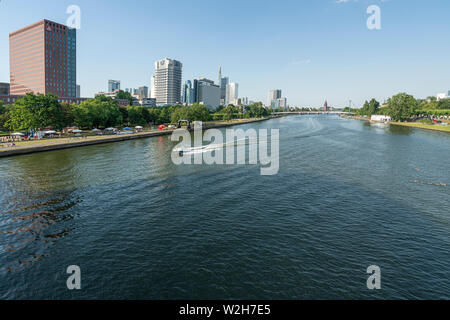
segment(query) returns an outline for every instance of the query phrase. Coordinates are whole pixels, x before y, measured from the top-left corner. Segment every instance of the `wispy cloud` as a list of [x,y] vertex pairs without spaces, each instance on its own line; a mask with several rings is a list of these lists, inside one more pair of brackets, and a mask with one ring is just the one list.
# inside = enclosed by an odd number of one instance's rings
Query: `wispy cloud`
[[310,64],[312,62],[311,59],[304,59],[302,60],[295,60],[291,63],[294,65]]
[[335,0],[335,3],[339,3],[337,4],[351,2],[353,1],[354,2],[358,2],[358,0]]

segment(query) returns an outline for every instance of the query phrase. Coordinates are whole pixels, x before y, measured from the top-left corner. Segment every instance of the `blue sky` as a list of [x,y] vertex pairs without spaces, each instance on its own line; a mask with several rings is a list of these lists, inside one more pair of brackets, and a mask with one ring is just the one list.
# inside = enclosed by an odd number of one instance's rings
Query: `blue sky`
[[[78,32],[78,82],[81,86],[82,96],[91,97],[98,91],[107,90],[107,79],[120,79],[124,88],[149,85],[155,60],[166,57],[180,60],[184,65],[183,78],[206,77],[216,81],[219,64],[230,80],[240,84],[240,96],[265,102],[269,89],[282,89],[290,105],[303,106],[321,106],[326,98],[333,106],[344,106],[350,98],[358,105],[373,97],[383,101],[393,94],[405,91],[419,98],[450,90],[450,23],[448,19],[450,4],[449,0],[339,0],[228,0],[224,1],[208,0],[183,1],[175,0],[79,0],[0,0],[0,82],[9,82],[9,55],[8,33],[44,18],[65,24],[69,15],[65,12],[68,6],[74,4],[81,8],[81,28]],[[376,4],[381,8],[382,30],[369,31],[366,25],[368,6]]]

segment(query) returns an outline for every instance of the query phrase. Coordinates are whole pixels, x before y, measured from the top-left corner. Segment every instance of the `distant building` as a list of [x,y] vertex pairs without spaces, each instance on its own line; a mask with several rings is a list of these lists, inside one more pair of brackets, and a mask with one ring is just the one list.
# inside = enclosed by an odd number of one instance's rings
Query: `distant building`
[[182,72],[182,63],[176,60],[168,59],[166,58],[155,62],[155,97],[158,105],[173,105],[181,102]]
[[115,90],[114,92],[97,92],[99,93],[95,94],[96,98],[97,96],[101,96],[101,95],[106,97],[110,97],[111,98],[116,99],[117,95],[119,92],[119,90]]
[[271,107],[275,109],[273,105],[275,100],[276,101],[282,97],[282,90],[278,89],[276,90],[270,90],[269,93],[267,103],[267,107]]
[[155,76],[152,76],[150,82],[150,98],[156,98],[155,95]]
[[141,101],[143,99],[149,98],[149,88],[145,86],[141,86],[143,87],[139,87],[137,91],[137,95]]
[[220,87],[210,80],[203,78],[198,80],[197,87],[198,91],[197,96],[198,103],[202,104],[208,107],[208,109],[217,109],[220,104]]
[[238,99],[239,93],[238,95],[239,85],[236,83],[229,83],[227,86],[227,93],[226,98],[225,105],[231,105],[229,104],[237,105],[238,101]]
[[0,83],[0,95],[5,96],[9,95],[10,93],[10,84],[8,83]]
[[279,108],[283,109],[287,109],[288,105],[287,107],[287,98],[283,97],[278,99],[279,103]]
[[113,92],[121,89],[121,82],[118,80],[108,80],[108,92]]
[[227,94],[227,87],[229,83],[229,78],[227,77],[222,77],[222,71],[221,66],[219,69],[218,84],[220,88],[220,105],[224,105],[226,104]]
[[80,98],[81,96],[81,89],[80,85],[77,85],[76,88],[76,98]]
[[449,95],[445,93],[438,93],[437,96],[437,101],[441,101],[440,100],[449,98]]
[[47,20],[43,20],[9,34],[10,56],[10,95],[24,95],[30,92],[46,94],[51,93],[59,97],[72,98],[76,98],[76,29],[71,29],[64,25]]
[[187,105],[191,105],[195,102],[194,97],[194,90],[193,88],[192,81],[189,80],[188,79],[183,87],[183,103]]
[[219,85],[220,85],[221,94],[220,99],[220,103],[221,105],[225,105],[226,104],[227,94],[227,90],[229,82],[229,78],[227,77],[222,77],[221,80]]
[[142,106],[150,108],[152,107],[156,107],[156,99],[150,98],[145,98],[140,100],[139,99],[139,104]]
[[323,111],[330,111],[330,107],[328,105],[327,99],[324,104]]
[[127,99],[115,99],[117,102],[118,106],[125,107],[129,106],[130,105],[130,101]]

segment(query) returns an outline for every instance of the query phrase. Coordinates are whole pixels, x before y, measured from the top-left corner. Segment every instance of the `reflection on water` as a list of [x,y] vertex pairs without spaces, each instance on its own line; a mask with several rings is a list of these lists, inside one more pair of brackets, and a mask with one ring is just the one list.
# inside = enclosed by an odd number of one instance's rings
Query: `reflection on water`
[[0,234],[1,254],[8,253],[8,259],[2,261],[2,272],[19,272],[37,262],[45,256],[54,242],[68,234],[71,229],[69,221],[73,219],[75,213],[70,210],[77,204],[78,200],[73,194],[72,187],[66,188],[63,184],[69,181],[73,181],[73,177],[67,174],[67,167],[71,165],[70,160],[66,155],[54,155],[59,163],[64,163],[65,167],[54,169],[58,166],[52,161],[47,161],[50,154],[46,154],[41,157],[30,156],[8,159],[7,164],[2,165],[0,191],[1,197]]
[[[298,299],[449,298],[450,280],[446,273],[450,264],[450,218],[448,208],[450,204],[450,162],[441,160],[450,157],[450,135],[396,126],[382,126],[330,116],[293,116],[245,126],[240,128],[280,128],[280,174],[263,178],[257,166],[175,166],[170,159],[174,144],[168,136],[0,159],[0,298],[113,299],[123,298],[138,299]],[[375,293],[365,290],[366,269],[371,264],[381,265],[383,277],[383,291]],[[66,268],[73,264],[81,266],[84,290],[69,293],[65,288]]]
[[414,129],[410,127],[401,126],[395,125],[389,125],[387,131],[388,132],[392,134],[401,135],[410,135],[412,134]]

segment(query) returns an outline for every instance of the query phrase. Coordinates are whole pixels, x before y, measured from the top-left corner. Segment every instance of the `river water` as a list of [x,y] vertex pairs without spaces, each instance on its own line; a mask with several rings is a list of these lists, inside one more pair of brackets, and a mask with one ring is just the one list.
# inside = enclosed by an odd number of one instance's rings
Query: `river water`
[[[167,136],[0,159],[0,299],[365,299],[450,299],[450,134],[393,126],[379,126],[357,121],[323,116],[294,116],[241,126],[238,128],[280,128],[280,170],[276,176],[261,176],[259,167],[254,165],[226,166],[175,166],[169,158],[174,144]],[[81,269],[82,290],[68,291],[66,268],[77,264]],[[381,290],[367,290],[367,267],[377,265],[381,270]]]

